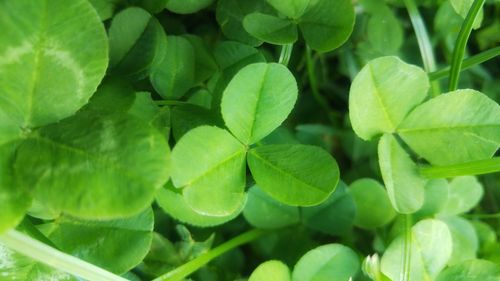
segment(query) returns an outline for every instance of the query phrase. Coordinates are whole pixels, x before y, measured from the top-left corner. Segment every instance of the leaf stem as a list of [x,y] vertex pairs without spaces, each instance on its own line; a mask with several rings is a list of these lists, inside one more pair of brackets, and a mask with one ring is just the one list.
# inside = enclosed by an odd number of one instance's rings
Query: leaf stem
[[[424,22],[416,4],[414,0],[404,0],[405,5],[406,7],[416,35],[425,71],[428,73],[435,71],[437,69],[432,45],[426,28]],[[438,81],[432,81],[431,84],[432,89],[431,93],[434,97],[440,94],[441,91],[440,86]]]
[[[460,71],[463,71],[477,65],[494,58],[500,55],[500,46],[499,46],[482,52],[478,54],[471,57],[467,58],[462,61],[462,66]],[[430,80],[436,80],[441,79],[447,77],[450,73],[450,66],[445,68],[437,71],[432,72],[428,74]]]
[[105,270],[68,254],[64,253],[49,246],[21,232],[15,230],[11,230],[0,236],[0,241],[9,248],[17,252],[44,264],[90,281],[100,281],[104,280],[109,281],[128,281],[128,280]]
[[448,90],[453,91],[457,89],[458,85],[459,77],[462,65],[462,61],[465,53],[467,42],[471,33],[473,26],[473,24],[478,14],[485,2],[485,0],[475,0],[472,5],[462,25],[459,33],[455,43],[455,47],[453,52],[449,77],[450,77]]
[[424,166],[419,168],[420,174],[427,178],[449,178],[458,176],[471,175],[478,175],[491,173],[500,172],[500,157],[495,157],[488,159],[475,161],[451,165],[443,166]]
[[410,281],[411,261],[412,238],[412,234],[411,230],[412,224],[412,218],[411,214],[403,215],[404,231],[404,242],[402,256],[402,270],[400,278],[400,281]]
[[252,229],[228,241],[205,253],[177,268],[165,274],[154,279],[153,281],[179,281],[183,280],[191,274],[199,269],[214,259],[225,253],[230,250],[239,246],[250,242],[260,237],[267,232],[265,230],[257,229]]
[[279,63],[284,65],[287,66],[288,66],[293,50],[293,43],[288,44],[282,45],[279,59]]
[[478,219],[500,219],[500,213],[488,214],[476,214],[472,213],[474,214],[468,214],[462,215],[469,218]]

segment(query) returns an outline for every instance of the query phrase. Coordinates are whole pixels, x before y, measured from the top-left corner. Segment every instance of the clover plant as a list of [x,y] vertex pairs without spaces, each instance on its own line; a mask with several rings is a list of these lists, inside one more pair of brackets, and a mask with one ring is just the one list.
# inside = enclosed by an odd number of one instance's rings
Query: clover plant
[[480,0],[11,0],[0,0],[0,281],[143,281],[244,281],[500,281],[500,157],[500,83],[496,58],[500,53],[498,1]]

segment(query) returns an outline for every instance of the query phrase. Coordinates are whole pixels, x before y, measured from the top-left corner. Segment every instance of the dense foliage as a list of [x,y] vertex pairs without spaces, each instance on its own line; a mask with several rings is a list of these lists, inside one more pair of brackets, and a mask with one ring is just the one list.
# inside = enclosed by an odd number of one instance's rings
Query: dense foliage
[[500,281],[500,156],[500,86],[498,62],[500,35],[500,1],[490,0],[36,0],[0,0],[0,280],[41,281],[105,280],[288,281],[364,280],[385,281]]

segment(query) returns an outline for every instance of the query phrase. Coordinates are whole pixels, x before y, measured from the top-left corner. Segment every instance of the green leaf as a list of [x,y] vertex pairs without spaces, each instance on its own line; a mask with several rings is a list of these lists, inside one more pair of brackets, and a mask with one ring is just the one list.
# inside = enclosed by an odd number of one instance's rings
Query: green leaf
[[395,210],[404,214],[410,214],[415,212],[421,208],[424,202],[424,187],[427,181],[419,175],[417,167],[405,150],[400,146],[395,138],[391,135],[386,134],[380,139],[378,149],[379,163],[382,175],[389,198]]
[[216,115],[211,111],[204,108],[196,105],[186,104],[175,106],[172,110],[172,128],[174,139],[178,141],[181,137],[192,129],[204,125],[222,125],[222,122],[218,120]]
[[158,64],[165,55],[165,49],[167,45],[165,32],[159,22],[145,10],[137,7],[130,7],[120,12],[114,16],[109,29],[110,61],[110,66],[112,69],[112,73],[128,76],[137,79],[141,79],[147,76],[155,65]]
[[154,219],[152,209],[148,209],[133,217],[123,219],[107,221],[89,221],[76,219],[66,216],[59,217],[56,222],[51,223],[40,226],[42,232],[61,250],[72,255],[113,272],[117,274],[122,274],[132,269],[142,261],[148,252],[151,244]]
[[303,224],[309,228],[326,234],[339,236],[347,234],[352,228],[353,223],[356,210],[352,196],[347,191],[347,187],[341,180],[339,185],[326,201],[318,205],[309,207],[302,207],[301,210],[302,220]]
[[174,185],[179,188],[183,188],[183,194],[188,205],[199,213],[210,216],[228,216],[236,211],[241,205],[245,197],[244,193],[246,168],[245,161],[246,148],[228,132],[217,127],[201,126],[186,133],[175,146],[172,153],[172,180]]
[[94,112],[83,112],[59,123],[42,128],[21,144],[17,152],[15,163],[15,172],[22,186],[35,189],[35,195],[38,200],[51,208],[59,209],[73,216],[91,219],[119,218],[136,214],[151,204],[156,190],[164,184],[169,176],[169,148],[164,137],[154,128],[131,116],[118,114],[110,115],[101,115]]
[[453,247],[452,254],[448,262],[450,266],[454,265],[467,260],[476,258],[476,255],[478,250],[479,244],[477,235],[473,226],[470,222],[460,217],[453,216],[451,217],[442,218],[439,219],[446,223],[450,231],[452,238],[453,243]]
[[351,86],[349,100],[349,114],[352,126],[357,135],[366,140],[369,140],[380,134],[387,133],[393,133],[401,122],[409,112],[426,98],[429,85],[427,74],[420,68],[405,63],[398,58],[390,56],[376,59],[369,62],[357,75],[353,81]]
[[[18,186],[15,181],[12,165],[13,160],[15,156],[15,152],[20,142],[11,142],[0,145],[0,205],[2,209],[0,213],[0,234],[17,225],[23,218],[28,208],[30,208],[31,202],[30,187]],[[0,260],[0,266],[2,263]]]
[[261,264],[253,271],[248,280],[249,281],[290,281],[291,279],[290,271],[287,265],[280,261],[276,260],[271,260],[265,262]]
[[349,248],[340,244],[328,244],[326,245],[320,246],[308,252],[298,261],[293,270],[292,277],[292,281],[324,281],[328,280],[347,281],[356,276],[360,266],[357,254]]
[[249,189],[247,202],[243,211],[243,215],[248,222],[253,226],[266,229],[280,228],[291,225],[296,224],[300,221],[300,217],[299,208],[286,205],[274,199],[261,190],[258,186],[254,186]]
[[217,2],[216,13],[216,19],[220,26],[220,28],[225,36],[230,39],[237,41],[253,46],[257,46],[262,44],[262,41],[255,38],[245,31],[243,24],[243,20],[247,14],[249,14],[258,11],[264,12],[265,8],[264,1],[251,1],[229,0],[220,0]]
[[[474,1],[475,0],[450,0],[451,5],[457,14],[458,14],[464,19],[465,19]],[[480,28],[483,20],[484,14],[483,10],[482,8],[479,12],[479,13],[475,19],[473,24],[473,28],[476,29]]]
[[377,3],[378,8],[368,20],[366,34],[368,41],[372,47],[383,54],[389,55],[392,54],[396,54],[403,44],[404,40],[404,36],[402,23],[395,15],[391,9],[381,3]]
[[249,151],[247,159],[251,173],[257,184],[261,189],[272,197],[281,202],[289,205],[304,206],[310,206],[318,204],[324,201],[335,189],[339,180],[339,173],[338,166],[334,158],[321,148],[305,145],[285,145],[271,145],[254,148]]
[[[406,251],[410,251],[409,271],[410,270],[409,280],[434,280],[441,270],[443,270],[451,256],[452,250],[452,238],[449,230],[446,224],[438,220],[431,219],[427,219],[419,222],[411,228],[411,245],[408,245]],[[400,280],[400,276],[403,276],[403,268],[401,259],[405,248],[404,234],[395,239],[390,245],[382,257],[381,266],[382,272],[392,280]]]
[[212,52],[202,38],[197,36],[191,35],[183,35],[190,43],[192,45],[195,57],[195,69],[194,80],[193,84],[200,84],[212,76],[218,71],[218,67],[216,63],[215,58]]
[[490,261],[477,259],[465,261],[448,268],[441,273],[435,281],[498,281],[500,274],[500,266]]
[[[386,191],[383,186],[378,181],[367,178],[359,179],[350,184],[349,192],[355,202],[356,213],[354,223],[357,226],[362,228],[373,229],[383,226],[393,220],[396,214],[392,206]],[[378,206],[375,209],[374,206]]]
[[405,118],[398,129],[398,133],[403,139],[414,151],[434,165],[448,165],[490,158],[498,149],[500,145],[500,105],[478,91],[467,89],[469,90],[459,90],[441,95],[426,102],[419,106]]
[[479,203],[484,193],[483,188],[481,184],[475,177],[471,176],[464,176],[455,178],[450,182],[448,196],[446,203],[440,213],[440,215],[456,215],[468,212]]
[[167,0],[166,7],[169,11],[180,14],[188,14],[195,13],[211,5],[214,1],[215,0]]
[[447,203],[449,195],[449,183],[444,179],[435,179],[428,181],[424,188],[425,189],[424,202],[423,206],[420,208],[416,214],[416,216],[432,216],[437,214],[441,212]]
[[237,73],[226,88],[223,95],[221,107],[223,117],[227,127],[239,140],[246,144],[252,144],[260,140],[269,134],[281,124],[285,120],[292,110],[296,101],[298,92],[296,81],[292,73],[284,65],[273,63],[257,63],[246,66]]
[[0,134],[3,135],[5,129],[12,133],[15,129],[39,127],[60,120],[73,114],[87,102],[104,76],[108,58],[108,47],[106,33],[97,13],[90,3],[85,0],[66,1],[62,0],[42,0],[38,1],[21,0],[17,1],[0,1],[0,75]]
[[156,91],[165,99],[180,99],[190,88],[194,86],[195,72],[195,54],[193,46],[191,44],[186,38],[178,36],[167,36],[168,44],[166,50],[166,54],[160,62],[152,68],[150,78],[151,82]]
[[246,16],[243,21],[243,25],[246,31],[253,36],[258,39],[268,43],[280,45],[294,43],[298,37],[296,25],[292,21],[271,15],[259,13],[251,13]]
[[311,0],[267,0],[268,3],[272,6],[278,11],[287,17],[294,19],[298,19],[299,18],[303,15],[307,8]]
[[161,208],[169,215],[180,222],[200,227],[211,227],[225,223],[237,217],[242,211],[245,205],[246,200],[242,200],[240,206],[232,213],[226,216],[210,216],[201,214],[192,209],[183,196],[181,192],[177,189],[169,182],[166,187],[158,191],[156,197],[156,201]]
[[117,5],[120,1],[121,0],[89,0],[89,1],[93,6],[96,10],[100,17],[102,21],[104,21],[112,17]]
[[349,37],[353,30],[355,20],[354,7],[351,0],[338,0],[334,1],[328,0],[316,0],[311,2],[306,11],[301,17],[299,21],[299,25],[307,45],[313,49],[320,52],[326,52],[331,51],[341,46]]

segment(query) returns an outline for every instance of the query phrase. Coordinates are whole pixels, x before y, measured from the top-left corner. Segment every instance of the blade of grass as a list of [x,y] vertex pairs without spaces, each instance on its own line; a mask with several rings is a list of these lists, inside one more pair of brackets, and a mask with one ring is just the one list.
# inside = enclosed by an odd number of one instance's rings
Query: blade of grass
[[[426,28],[423,20],[418,8],[413,0],[404,0],[405,5],[406,7],[416,35],[425,71],[429,74],[437,69],[432,45]],[[435,97],[441,93],[440,85],[438,81],[431,81],[431,95]]]
[[89,263],[70,255],[55,249],[21,232],[15,230],[11,230],[0,236],[0,242],[9,248],[21,254],[52,267],[57,269],[90,281],[100,281],[104,280],[109,281],[128,281],[128,280]]
[[485,2],[485,0],[475,0],[472,5],[462,25],[456,41],[453,53],[452,58],[449,77],[450,77],[448,90],[453,91],[457,89],[462,65],[463,58],[465,53],[467,43],[471,33],[473,26],[473,24],[478,14]]
[[478,175],[491,173],[500,172],[500,157],[495,157],[490,159],[489,159],[470,162],[452,165],[444,166],[428,166],[420,167],[419,170],[421,175],[427,178],[449,178],[458,176],[471,175]]
[[[493,48],[489,49],[471,57],[467,58],[462,61],[462,65],[459,71],[463,71],[470,68],[480,64],[496,57],[500,55],[500,46]],[[450,73],[450,66],[445,68],[437,71],[432,72],[428,74],[431,81],[441,79],[447,77]]]

